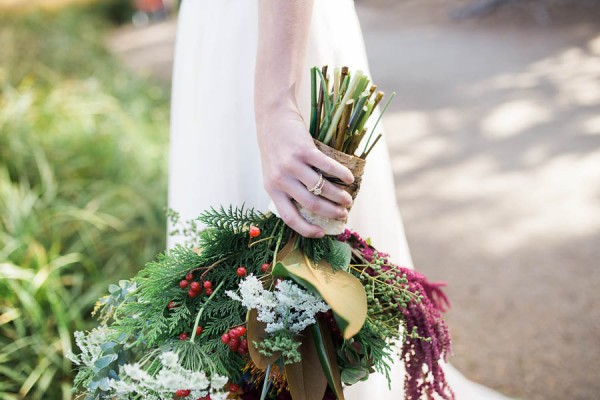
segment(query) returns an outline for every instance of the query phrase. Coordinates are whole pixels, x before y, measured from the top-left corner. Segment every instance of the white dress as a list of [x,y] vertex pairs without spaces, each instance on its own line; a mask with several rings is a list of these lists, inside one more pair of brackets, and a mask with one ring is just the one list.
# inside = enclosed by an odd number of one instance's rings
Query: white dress
[[[190,220],[211,206],[244,204],[266,211],[270,200],[263,187],[259,153],[256,140],[253,101],[254,70],[258,28],[257,0],[183,0],[179,15],[172,94],[169,187],[169,207],[180,213],[183,220]],[[389,253],[398,265],[413,267],[397,206],[392,173],[386,144],[381,140],[369,156],[360,193],[350,213],[348,227],[371,239],[376,248]],[[344,66],[368,73],[368,64],[361,31],[352,0],[315,0],[306,64],[306,75],[298,101],[306,122],[309,111],[309,68],[315,65]],[[390,392],[383,376],[373,375],[369,380],[346,389],[347,399],[403,399],[403,367],[396,365],[393,372],[394,380]],[[446,374],[458,400],[505,399],[501,395],[465,379],[459,372],[448,366]],[[169,238],[169,247],[180,239]]]

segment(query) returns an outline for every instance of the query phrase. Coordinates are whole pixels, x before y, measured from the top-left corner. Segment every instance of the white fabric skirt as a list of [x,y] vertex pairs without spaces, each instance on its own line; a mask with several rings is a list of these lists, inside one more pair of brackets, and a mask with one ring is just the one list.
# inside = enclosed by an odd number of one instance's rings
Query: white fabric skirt
[[[181,214],[182,220],[191,220],[211,206],[244,205],[266,211],[270,200],[263,186],[254,115],[253,96],[254,70],[258,28],[257,0],[183,0],[179,15],[172,94],[169,187],[169,207]],[[396,201],[393,177],[387,147],[381,140],[368,158],[360,192],[350,213],[348,227],[371,239],[375,247],[390,254],[393,261],[402,266],[413,267]],[[361,29],[352,0],[316,0],[314,10],[305,70],[306,74],[298,101],[305,121],[309,121],[310,91],[309,69],[313,66],[347,67],[369,73]],[[349,400],[366,399],[403,399],[403,368],[397,364],[392,371],[392,389],[388,391],[386,379],[376,373],[367,381],[348,387],[345,392]],[[480,400],[505,398],[468,380],[448,366],[449,381],[459,400],[467,399]],[[182,238],[170,237],[168,245],[172,246]]]

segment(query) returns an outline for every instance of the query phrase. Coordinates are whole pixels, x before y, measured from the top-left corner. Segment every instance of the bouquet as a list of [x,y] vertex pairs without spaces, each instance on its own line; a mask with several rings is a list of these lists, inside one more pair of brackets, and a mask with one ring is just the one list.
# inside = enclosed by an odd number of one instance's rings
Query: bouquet
[[[299,400],[344,399],[343,387],[365,380],[376,370],[392,379],[390,365],[396,356],[405,364],[405,391],[407,399],[434,398],[453,399],[453,394],[446,382],[439,362],[450,353],[450,337],[441,313],[449,304],[439,284],[431,284],[423,275],[391,263],[386,254],[377,250],[357,233],[346,229],[317,240],[301,237],[288,227],[274,214],[232,207],[206,210],[198,219],[183,226],[189,245],[175,247],[149,263],[133,278],[109,287],[109,294],[99,300],[93,313],[102,324],[93,330],[74,334],[81,353],[69,357],[80,368],[75,382],[83,399],[290,399]],[[366,132],[365,123],[382,97],[359,71],[351,78],[347,68],[335,71],[331,90],[325,67],[313,70],[313,113],[310,130],[322,150],[337,157],[341,154],[363,162],[373,146],[365,145],[359,157],[354,156]],[[355,197],[360,183],[344,188]],[[316,74],[322,79],[317,101],[315,86]],[[179,222],[176,213],[170,213],[174,222]],[[317,221],[332,228],[331,221]],[[362,166],[352,172],[362,173]]]

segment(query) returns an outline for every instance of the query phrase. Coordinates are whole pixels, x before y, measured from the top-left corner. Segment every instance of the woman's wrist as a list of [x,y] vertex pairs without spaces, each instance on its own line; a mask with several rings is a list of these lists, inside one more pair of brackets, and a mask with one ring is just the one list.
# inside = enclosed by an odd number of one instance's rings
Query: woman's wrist
[[281,96],[275,96],[271,95],[267,96],[255,96],[255,115],[258,131],[260,133],[262,127],[270,125],[274,118],[284,118],[287,116],[292,116],[296,118],[301,118],[295,96],[295,94],[281,92]]

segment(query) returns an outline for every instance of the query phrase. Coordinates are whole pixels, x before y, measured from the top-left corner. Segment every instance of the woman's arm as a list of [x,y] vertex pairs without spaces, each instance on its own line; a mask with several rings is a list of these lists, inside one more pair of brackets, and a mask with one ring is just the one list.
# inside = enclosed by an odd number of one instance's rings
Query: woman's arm
[[343,219],[348,215],[344,206],[349,206],[352,202],[350,195],[327,181],[320,197],[309,192],[307,187],[312,187],[318,182],[318,175],[312,167],[337,177],[348,183],[353,183],[353,175],[347,168],[317,150],[298,110],[296,95],[305,71],[305,57],[313,5],[313,0],[259,0],[259,32],[255,79],[255,107],[257,130],[265,187],[285,223],[302,235],[308,237],[323,237],[323,229],[305,221],[291,202],[292,198],[299,202],[304,208],[328,218]]

